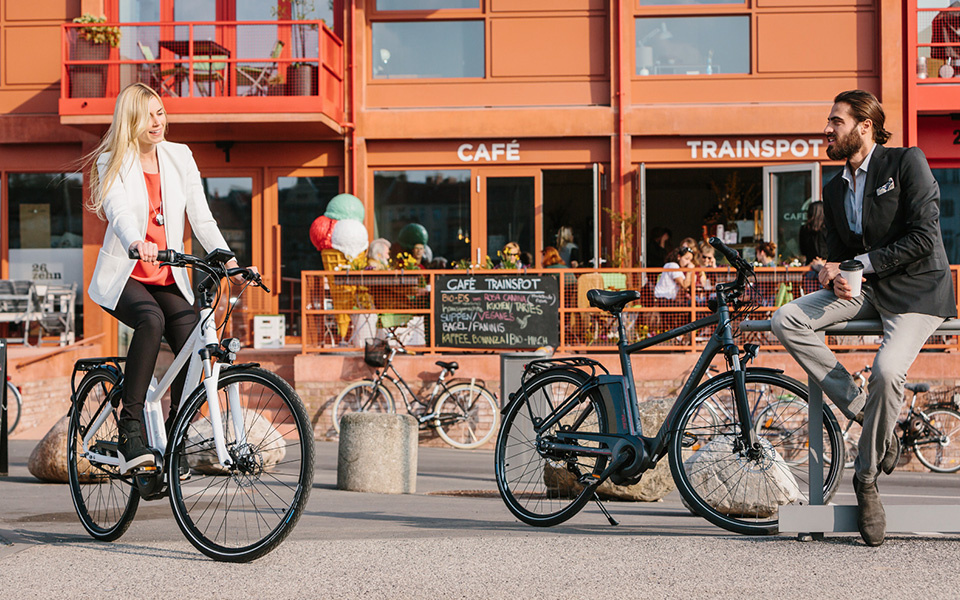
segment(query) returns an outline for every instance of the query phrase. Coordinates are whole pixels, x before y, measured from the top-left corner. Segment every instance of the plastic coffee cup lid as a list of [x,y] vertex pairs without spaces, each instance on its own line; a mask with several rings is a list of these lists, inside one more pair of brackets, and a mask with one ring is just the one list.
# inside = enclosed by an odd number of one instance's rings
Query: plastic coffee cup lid
[[864,269],[864,265],[860,260],[851,259],[842,262],[839,267],[841,270],[850,271],[860,270]]

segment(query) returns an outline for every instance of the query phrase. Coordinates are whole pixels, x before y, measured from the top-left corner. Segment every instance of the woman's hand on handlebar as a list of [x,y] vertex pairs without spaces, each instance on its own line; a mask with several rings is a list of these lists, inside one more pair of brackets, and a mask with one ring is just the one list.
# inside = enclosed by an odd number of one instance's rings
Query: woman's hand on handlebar
[[133,243],[128,250],[131,255],[135,250],[139,256],[139,260],[149,263],[156,264],[159,250],[158,244],[141,240]]
[[[242,284],[249,279],[255,280],[259,274],[259,272],[256,266],[252,265],[246,268],[254,277],[245,277],[243,273],[236,273],[230,277],[231,281],[236,284]],[[232,259],[225,264],[226,269],[236,269],[240,268],[237,259]]]

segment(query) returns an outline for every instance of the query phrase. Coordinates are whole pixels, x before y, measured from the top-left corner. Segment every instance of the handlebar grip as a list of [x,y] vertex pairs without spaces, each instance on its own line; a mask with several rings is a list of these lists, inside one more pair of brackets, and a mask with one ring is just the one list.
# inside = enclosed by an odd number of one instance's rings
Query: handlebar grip
[[736,267],[738,263],[742,260],[738,252],[724,244],[718,237],[711,237],[708,241],[711,246],[724,255],[724,256],[732,266]]
[[[161,250],[158,252],[158,256],[157,260],[160,262],[171,262],[175,257],[175,251],[171,250]],[[137,260],[140,258],[138,250],[132,247],[128,252],[129,259]]]

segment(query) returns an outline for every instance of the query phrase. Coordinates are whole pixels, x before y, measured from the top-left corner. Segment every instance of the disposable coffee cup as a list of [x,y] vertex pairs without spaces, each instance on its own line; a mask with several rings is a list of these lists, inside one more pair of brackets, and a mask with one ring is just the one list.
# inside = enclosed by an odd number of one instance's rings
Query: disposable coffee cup
[[841,276],[847,281],[850,286],[853,297],[857,297],[861,294],[862,284],[862,278],[864,266],[861,261],[852,259],[842,262],[839,267]]

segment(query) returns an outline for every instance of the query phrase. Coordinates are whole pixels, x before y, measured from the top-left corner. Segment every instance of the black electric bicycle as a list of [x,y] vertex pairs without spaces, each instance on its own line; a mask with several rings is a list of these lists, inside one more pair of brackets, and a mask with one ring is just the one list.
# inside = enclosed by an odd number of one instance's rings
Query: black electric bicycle
[[[672,475],[682,496],[693,510],[721,528],[744,534],[776,534],[780,506],[807,502],[809,486],[808,461],[796,460],[796,449],[809,447],[808,411],[796,411],[794,400],[807,404],[808,388],[776,369],[744,366],[756,357],[759,347],[748,343],[741,352],[734,340],[734,321],[756,308],[748,296],[753,269],[745,260],[715,237],[709,241],[737,271],[736,280],[718,285],[711,315],[633,344],[625,344],[623,309],[641,297],[639,291],[588,291],[589,304],[616,316],[620,335],[619,352],[623,376],[611,375],[598,361],[583,357],[534,360],[526,366],[521,385],[505,407],[495,454],[496,478],[501,497],[515,517],[533,526],[554,526],[572,517],[593,497],[612,525],[616,522],[596,496],[597,487],[606,480],[625,486],[639,482],[643,473],[668,454]],[[659,431],[651,438],[642,434],[630,354],[713,324],[716,328]],[[823,406],[823,493],[826,501],[836,493],[844,467],[844,447],[840,428],[830,408]],[[721,352],[726,360],[728,371],[702,381],[712,361]]]

